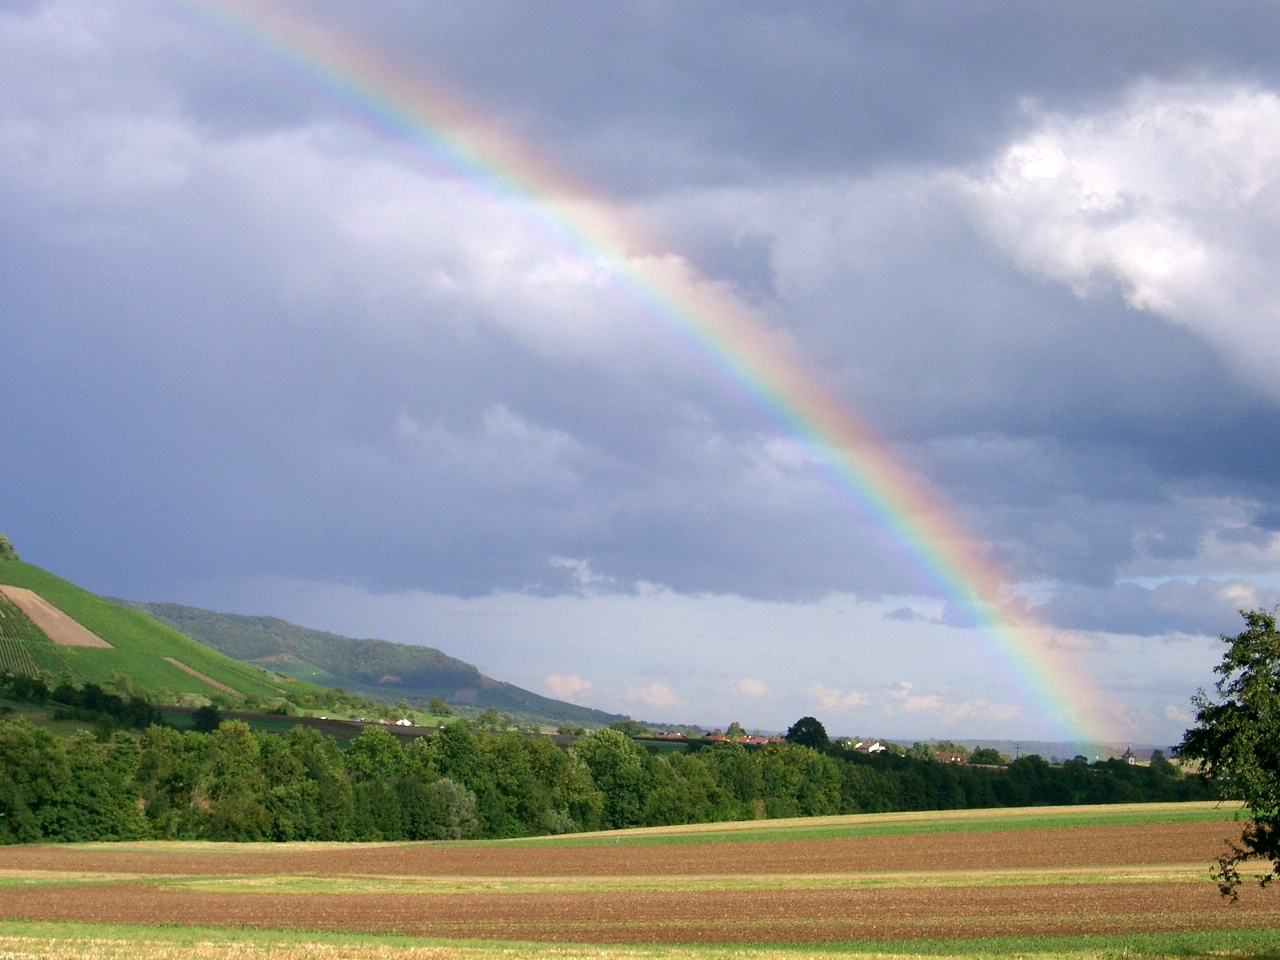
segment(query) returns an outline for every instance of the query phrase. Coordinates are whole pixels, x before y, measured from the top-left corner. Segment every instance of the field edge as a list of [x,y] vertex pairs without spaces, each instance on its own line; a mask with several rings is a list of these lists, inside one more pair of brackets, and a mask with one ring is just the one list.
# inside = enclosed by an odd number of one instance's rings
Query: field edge
[[[146,926],[38,921],[0,920],[0,953],[10,957],[14,941],[61,944],[69,949],[50,956],[77,957],[76,945],[84,945],[88,955],[100,956],[102,944],[117,943],[137,957],[182,957],[172,949],[238,947],[237,958],[270,957],[301,947],[323,947],[344,958],[448,956],[477,960],[495,956],[515,960],[525,957],[593,958],[648,960],[687,957],[703,960],[813,956],[1002,958],[1028,957],[1099,958],[1123,957],[1162,958],[1280,958],[1280,929],[1172,933],[938,940],[866,941],[700,945],[551,944],[535,942],[424,938],[393,934],[328,933],[304,930],[162,925]],[[162,952],[143,951],[144,946],[160,947]],[[256,945],[257,953],[244,952]]]

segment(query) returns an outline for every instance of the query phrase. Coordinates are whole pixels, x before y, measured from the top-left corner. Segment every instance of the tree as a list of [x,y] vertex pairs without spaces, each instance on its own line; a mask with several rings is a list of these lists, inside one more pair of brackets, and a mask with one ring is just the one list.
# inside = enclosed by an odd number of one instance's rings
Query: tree
[[0,533],[0,560],[18,560],[19,558],[8,538]]
[[810,747],[816,749],[823,749],[829,746],[829,738],[822,723],[812,716],[805,716],[796,721],[786,733],[785,738],[789,743]]
[[41,825],[59,792],[71,776],[63,743],[47,731],[36,727],[24,718],[11,722],[0,722],[0,770],[5,774],[0,779],[0,843],[34,843],[44,837]]
[[784,744],[766,748],[761,761],[762,789],[766,813],[769,818],[834,815],[840,812],[841,789],[841,774],[836,760],[797,744]]
[[1280,875],[1280,639],[1274,611],[1241,611],[1247,628],[1234,637],[1221,636],[1229,648],[1214,672],[1220,676],[1214,687],[1221,699],[1213,700],[1202,688],[1194,698],[1196,725],[1187,731],[1176,750],[1181,759],[1199,761],[1202,778],[1226,781],[1245,802],[1250,814],[1239,844],[1230,843],[1231,852],[1221,855],[1214,876],[1224,897],[1238,899],[1239,867],[1248,860],[1263,859],[1272,862],[1272,872],[1260,878],[1263,887]]
[[650,729],[639,722],[629,719],[616,721],[610,725],[610,729],[618,731],[631,738],[646,737],[650,735]]
[[742,739],[746,734],[745,730],[739,722],[735,720],[729,726],[726,732],[727,739],[736,742]]
[[962,745],[949,740],[940,740],[933,744],[935,755],[940,754],[946,754],[957,755],[963,758],[966,762],[970,760],[971,751]]
[[576,742],[572,750],[586,765],[594,782],[603,795],[601,825],[606,829],[640,826],[647,798],[653,786],[647,753],[620,730],[603,729]]
[[444,777],[426,788],[425,818],[428,824],[426,839],[464,839],[474,835],[478,826],[476,796],[472,791]]
[[987,765],[992,766],[1003,765],[1005,761],[1004,757],[994,748],[977,747],[970,756],[968,762],[972,765]]
[[236,841],[258,841],[264,839],[270,823],[265,805],[266,781],[260,766],[260,743],[246,723],[232,720],[223,722],[212,736],[217,745],[217,751],[210,767],[199,785],[198,794],[210,804],[206,835],[208,839]]
[[440,717],[448,717],[453,715],[452,709],[439,697],[431,697],[428,703],[428,710],[433,716]]
[[199,708],[192,714],[192,730],[203,733],[211,733],[217,730],[221,722],[219,713],[214,707],[207,705]]

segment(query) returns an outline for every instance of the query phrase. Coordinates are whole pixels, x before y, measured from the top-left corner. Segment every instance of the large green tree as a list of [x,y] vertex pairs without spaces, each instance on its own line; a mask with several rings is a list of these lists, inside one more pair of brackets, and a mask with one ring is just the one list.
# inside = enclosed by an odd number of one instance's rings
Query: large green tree
[[618,730],[602,729],[574,744],[573,750],[588,768],[594,782],[603,795],[601,825],[607,829],[635,827],[642,824],[648,795],[654,787],[648,754],[627,736]]
[[1220,858],[1215,875],[1223,895],[1235,900],[1241,880],[1239,866],[1254,859],[1270,860],[1273,871],[1260,879],[1264,886],[1280,875],[1280,639],[1274,611],[1242,611],[1247,626],[1238,636],[1221,636],[1228,649],[1217,668],[1216,699],[1202,690],[1195,695],[1196,725],[1187,731],[1177,751],[1182,760],[1198,761],[1204,778],[1224,782],[1246,802],[1249,817],[1239,842]]
[[822,723],[812,716],[805,716],[796,721],[788,730],[785,735],[785,739],[790,743],[817,749],[825,749],[830,743],[828,735]]

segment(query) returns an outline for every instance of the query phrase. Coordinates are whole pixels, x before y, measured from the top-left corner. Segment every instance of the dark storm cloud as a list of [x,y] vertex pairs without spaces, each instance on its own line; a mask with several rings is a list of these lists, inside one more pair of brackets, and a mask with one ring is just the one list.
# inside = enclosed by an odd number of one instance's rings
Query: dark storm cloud
[[1040,3],[646,3],[604,6],[585,2],[416,5],[407,1],[361,7],[358,16],[333,3],[297,4],[311,16],[366,33],[376,44],[438,73],[542,142],[547,149],[586,168],[592,180],[607,179],[612,189],[666,190],[672,182],[720,183],[753,175],[811,175],[863,171],[885,163],[926,162],[963,163],[982,158],[1025,121],[1019,106],[1029,96],[1051,108],[1076,109],[1107,100],[1139,77],[1173,80],[1207,74],[1243,75],[1274,85],[1280,75],[1271,41],[1280,29],[1280,10],[1267,3]]
[[1100,589],[1072,588],[1035,611],[1047,621],[1062,628],[1146,636],[1168,634],[1208,635],[1237,633],[1242,625],[1239,610],[1273,606],[1280,601],[1280,591],[1260,588],[1240,580],[1224,581],[1201,579],[1195,581],[1175,580],[1150,588],[1133,583],[1122,583]]
[[[683,592],[785,598],[930,592],[795,449],[661,347],[637,334],[626,311],[484,204],[470,206],[292,90],[244,50],[140,4],[121,9],[69,3],[7,7],[0,187],[0,374],[8,386],[0,439],[8,459],[0,525],[25,554],[111,593],[164,598],[170,584],[234,572],[475,595],[502,588],[558,593],[567,583],[549,557],[584,558],[622,590],[646,580]],[[1135,633],[1216,628],[1225,607],[1209,587],[1170,608],[1112,583],[1117,574],[1203,564],[1211,574],[1267,570],[1280,493],[1280,420],[1276,397],[1250,383],[1200,330],[1130,306],[1116,289],[1087,295],[1021,265],[975,211],[984,163],[1044,119],[1023,101],[1086,114],[1122,100],[1135,79],[1208,76],[1280,86],[1268,41],[1280,16],[1274,6],[1065,5],[394,5],[301,7],[449,80],[466,98],[521,130],[580,177],[630,198],[686,258],[754,303],[959,511],[1013,576],[1086,585],[1050,609],[1061,626]]]

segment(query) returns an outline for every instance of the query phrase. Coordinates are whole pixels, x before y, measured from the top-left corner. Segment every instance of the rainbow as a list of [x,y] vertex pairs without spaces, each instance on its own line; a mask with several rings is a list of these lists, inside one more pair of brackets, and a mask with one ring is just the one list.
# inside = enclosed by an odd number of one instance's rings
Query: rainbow
[[958,605],[988,637],[999,659],[1020,679],[1036,709],[1068,740],[1107,740],[1109,713],[1091,682],[1075,667],[1056,633],[1034,622],[1006,592],[1000,571],[979,551],[952,512],[839,398],[738,300],[650,242],[642,229],[602,198],[569,179],[534,152],[420,78],[406,74],[351,41],[289,17],[266,3],[241,0],[179,0],[181,7],[238,48],[247,48],[306,96],[371,130],[417,162],[441,168],[464,188],[499,204],[570,254],[603,271],[634,306],[729,391],[806,444],[833,483],[908,557],[911,567]]

